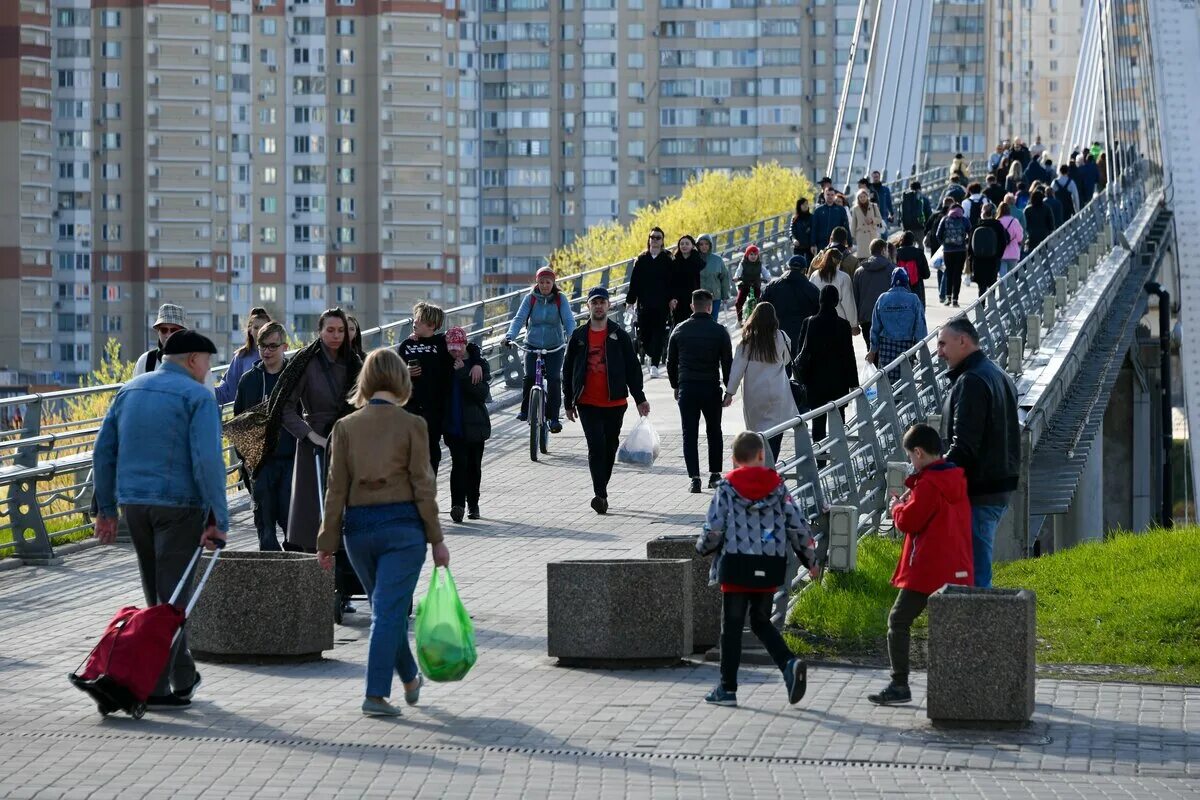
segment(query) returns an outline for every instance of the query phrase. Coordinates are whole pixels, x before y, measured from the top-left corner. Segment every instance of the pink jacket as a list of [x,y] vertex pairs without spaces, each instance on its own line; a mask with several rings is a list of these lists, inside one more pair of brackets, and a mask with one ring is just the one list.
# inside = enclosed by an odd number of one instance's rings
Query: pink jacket
[[998,220],[1009,234],[1009,241],[1002,255],[1002,260],[1019,260],[1021,252],[1021,243],[1024,238],[1024,231],[1019,221],[1015,218],[1011,216],[1005,216]]

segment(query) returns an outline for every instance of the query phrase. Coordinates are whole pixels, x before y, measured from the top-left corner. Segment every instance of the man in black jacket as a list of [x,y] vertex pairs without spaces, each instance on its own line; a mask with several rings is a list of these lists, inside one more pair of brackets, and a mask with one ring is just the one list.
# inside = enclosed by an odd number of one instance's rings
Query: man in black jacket
[[945,458],[965,470],[972,513],[975,586],[986,588],[991,586],[993,545],[996,529],[1018,484],[1021,453],[1016,387],[1010,377],[980,350],[978,333],[972,323],[964,317],[956,317],[944,325],[938,336],[938,355],[948,363],[951,387],[943,409],[943,441],[950,443]]
[[728,383],[732,361],[732,346],[728,330],[712,318],[713,295],[705,289],[693,291],[691,306],[693,313],[689,318],[676,326],[669,340],[667,365],[668,377],[678,403],[682,422],[684,461],[688,471],[691,493],[701,493],[698,446],[699,421],[702,414],[705,419],[709,466],[709,488],[715,488],[721,479],[723,437],[721,424],[723,388]]
[[783,275],[772,280],[763,290],[762,301],[771,303],[774,307],[780,328],[789,337],[791,352],[789,357],[793,357],[800,351],[800,330],[805,320],[818,313],[820,292],[817,288],[806,276],[808,264],[803,255],[793,255],[789,261]]
[[608,318],[609,293],[606,287],[596,286],[588,292],[589,321],[587,325],[576,328],[569,339],[564,361],[563,394],[568,420],[580,419],[588,447],[588,458],[594,491],[591,508],[599,514],[606,514],[609,507],[607,489],[619,445],[621,427],[628,403],[627,398],[631,393],[642,416],[649,415],[650,407],[644,393],[642,372],[631,340],[627,333]]

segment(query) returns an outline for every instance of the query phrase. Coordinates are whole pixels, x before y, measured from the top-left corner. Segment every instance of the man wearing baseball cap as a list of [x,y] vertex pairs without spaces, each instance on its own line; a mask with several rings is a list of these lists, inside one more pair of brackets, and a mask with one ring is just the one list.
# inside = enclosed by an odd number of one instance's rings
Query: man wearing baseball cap
[[152,326],[157,333],[158,339],[158,347],[149,350],[142,354],[136,362],[133,374],[135,376],[154,371],[161,359],[163,345],[170,336],[176,332],[187,329],[185,312],[183,308],[177,305],[166,303],[159,307],[157,318]]
[[575,329],[568,342],[563,373],[563,391],[567,416],[570,421],[580,418],[588,448],[588,459],[594,492],[591,507],[597,514],[606,514],[609,506],[607,490],[619,445],[620,433],[630,393],[634,398],[641,416],[649,415],[650,407],[643,390],[643,375],[631,339],[626,331],[608,319],[610,302],[608,289],[599,285],[588,292],[589,324]]
[[[193,331],[178,330],[164,341],[159,369],[134,377],[118,391],[104,419],[94,447],[93,461],[97,516],[94,529],[101,544],[111,544],[116,538],[118,504],[127,522],[137,557],[147,606],[166,602],[182,578],[198,545],[213,550],[225,541],[229,520],[226,498],[226,473],[222,454],[220,413],[213,394],[203,385],[217,347],[207,338]],[[151,707],[185,707],[201,681],[182,630],[165,669],[148,701]],[[190,583],[177,601],[181,605],[188,603]]]

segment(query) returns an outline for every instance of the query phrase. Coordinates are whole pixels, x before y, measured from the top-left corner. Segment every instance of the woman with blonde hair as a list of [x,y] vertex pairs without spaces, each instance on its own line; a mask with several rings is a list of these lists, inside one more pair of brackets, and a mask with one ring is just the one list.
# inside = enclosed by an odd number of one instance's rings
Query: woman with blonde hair
[[263,307],[254,307],[250,311],[245,324],[246,342],[236,350],[223,377],[222,382],[215,387],[215,393],[218,403],[222,405],[231,402],[236,398],[238,385],[242,376],[252,368],[261,358],[257,344],[259,331],[273,320]]
[[877,205],[871,201],[869,192],[865,189],[860,189],[856,196],[856,200],[850,211],[850,233],[855,242],[857,253],[861,259],[871,255],[870,245],[873,240],[882,237],[885,229],[882,216]]
[[389,702],[393,670],[400,675],[407,704],[416,705],[423,681],[408,642],[408,612],[428,546],[436,566],[448,567],[449,557],[438,518],[435,474],[429,460],[428,428],[424,419],[403,409],[413,387],[408,367],[394,349],[380,348],[370,352],[359,374],[350,400],[357,410],[336,422],[329,436],[330,470],[323,519],[317,543],[317,556],[322,568],[331,569],[338,548],[343,545],[371,600],[372,620],[366,671],[366,690],[361,712],[367,716],[400,716],[401,710]]
[[[740,385],[745,382],[742,407],[746,429],[753,431],[763,431],[794,418],[798,413],[786,369],[790,359],[791,343],[780,327],[774,306],[768,302],[760,302],[751,313],[744,326],[741,340],[735,351],[726,394],[723,400],[725,406],[729,406]],[[783,436],[779,435],[769,442],[773,457],[778,458]]]
[[820,292],[825,286],[833,286],[838,290],[839,300],[836,306],[837,315],[847,321],[851,327],[854,335],[861,333],[858,326],[857,311],[851,277],[840,268],[841,258],[835,251],[825,250],[820,253],[814,261],[810,279]]

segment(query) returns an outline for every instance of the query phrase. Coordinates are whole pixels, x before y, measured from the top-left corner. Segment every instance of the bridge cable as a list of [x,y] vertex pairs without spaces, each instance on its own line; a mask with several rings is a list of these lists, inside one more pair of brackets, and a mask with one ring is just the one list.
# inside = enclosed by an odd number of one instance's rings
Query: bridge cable
[[[859,0],[855,25],[849,51],[849,55],[837,112],[834,132],[827,163],[826,174],[831,177],[836,185],[837,181],[837,159],[843,128],[845,113],[849,99],[849,93],[859,43],[861,39],[867,0]],[[836,19],[834,35],[836,40]]]
[[859,106],[847,169],[847,193],[849,193],[850,182],[853,178],[853,166],[858,144],[867,97],[866,84],[871,74],[874,57],[877,47],[879,25],[883,4],[882,0],[876,4],[869,47],[867,54],[867,61],[865,69],[863,90],[860,94]]
[[[901,42],[901,53],[897,67],[896,78],[896,89],[893,93],[891,111],[889,117],[889,124],[894,132],[899,95],[905,84],[904,77],[905,69],[909,62],[915,64],[918,59],[915,46],[913,50],[912,57],[908,59],[909,49],[908,32],[909,22],[913,15],[914,8],[906,7],[905,14],[902,25]],[[889,134],[884,160],[885,164],[891,165],[892,138]],[[919,40],[919,28],[913,32]],[[902,174],[898,169],[897,178]],[[915,79],[915,68],[912,75]],[[903,158],[903,151],[899,154]],[[918,8],[917,13],[921,13]],[[914,166],[913,173],[916,171]],[[895,0],[898,4],[899,0]]]
[[[945,21],[945,4],[939,0],[930,0],[930,19],[931,29],[934,22],[935,9],[941,9],[937,32],[937,43],[933,51],[936,56],[934,62],[933,91],[923,93],[934,97],[933,107],[936,120],[937,97],[940,92],[939,84]],[[925,117],[925,104],[923,100],[918,120],[918,165],[923,169],[928,166],[929,155],[925,147],[924,139]],[[928,52],[925,63],[928,68]]]
[[[873,118],[870,138],[867,155],[865,173],[869,176],[874,166],[874,155],[880,122],[882,116],[881,111],[889,66],[891,49],[894,38],[895,21],[899,0],[880,0],[880,9],[885,1],[890,4],[890,10],[888,27],[885,33],[887,42],[884,51],[883,62],[878,69],[879,79],[877,83],[879,90],[876,100],[873,104]],[[868,73],[867,80],[875,84],[875,77]],[[882,174],[886,182],[886,165]],[[894,95],[900,93],[898,84]],[[901,51],[901,59],[903,59],[903,51]],[[889,143],[891,138],[889,134]]]

